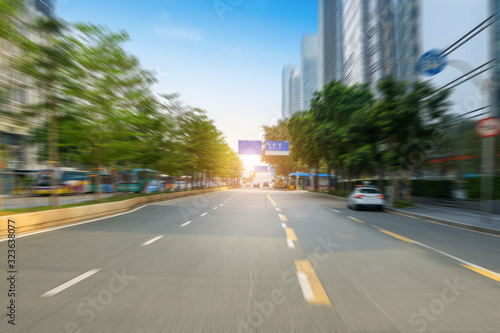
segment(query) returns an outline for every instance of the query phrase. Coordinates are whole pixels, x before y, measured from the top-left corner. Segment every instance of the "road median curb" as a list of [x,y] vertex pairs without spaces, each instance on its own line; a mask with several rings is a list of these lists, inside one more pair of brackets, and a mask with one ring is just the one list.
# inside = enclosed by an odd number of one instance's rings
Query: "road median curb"
[[161,194],[149,196],[139,197],[108,203],[104,203],[57,209],[17,214],[2,216],[2,220],[6,223],[0,223],[0,238],[5,238],[8,234],[7,220],[15,220],[16,234],[21,234],[29,232],[36,231],[64,225],[70,225],[74,223],[82,222],[100,218],[110,217],[114,215],[127,212],[144,205],[159,202],[191,196],[231,189],[232,187],[224,187],[212,189],[196,190]]

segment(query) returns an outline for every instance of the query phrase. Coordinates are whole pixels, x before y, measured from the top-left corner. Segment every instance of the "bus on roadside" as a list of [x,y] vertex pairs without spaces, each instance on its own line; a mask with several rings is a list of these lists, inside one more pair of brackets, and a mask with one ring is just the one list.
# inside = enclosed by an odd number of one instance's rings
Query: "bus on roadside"
[[120,180],[118,184],[118,192],[129,192],[140,193],[144,191],[150,182],[154,180],[156,176],[156,172],[154,170],[144,169],[133,169],[129,170],[123,170],[119,172]]
[[276,188],[285,188],[285,178],[281,176],[276,176],[274,180],[274,184],[273,187]]
[[[59,167],[54,169],[47,169],[41,170],[36,173],[35,180],[33,186],[33,195],[48,195],[55,193],[58,195],[62,195],[83,194],[89,192],[89,182],[88,178],[89,172],[72,168],[63,167]],[[52,186],[51,181],[54,176],[56,179],[56,186]]]
[[89,189],[88,191],[92,193],[96,192],[97,188],[97,177],[99,177],[100,191],[102,193],[110,193],[114,191],[114,188],[112,179],[112,175],[108,173],[100,172],[102,173],[93,173],[89,175]]

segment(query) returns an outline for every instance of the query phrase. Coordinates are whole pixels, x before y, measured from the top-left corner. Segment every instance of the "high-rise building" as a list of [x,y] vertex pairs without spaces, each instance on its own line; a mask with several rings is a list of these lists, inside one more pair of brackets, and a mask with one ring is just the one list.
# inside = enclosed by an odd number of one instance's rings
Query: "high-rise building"
[[283,67],[282,74],[282,119],[285,119],[289,117],[290,113],[290,77],[292,70],[292,69],[296,67],[296,65],[288,64]]
[[343,0],[319,0],[318,34],[319,44],[319,70],[318,72],[320,88],[326,84],[333,80],[343,80],[344,76],[343,67],[344,63],[343,48]]
[[282,119],[290,118],[292,114],[302,109],[302,78],[300,68],[300,66],[288,64],[283,67],[282,76]]
[[37,11],[38,11],[43,15],[47,16],[48,17],[54,17],[55,13],[55,6],[56,0],[25,0],[25,2],[33,4]]
[[417,65],[420,54],[420,0],[344,0],[343,6],[344,52],[344,81],[347,85],[370,82],[374,84],[380,79],[389,75],[393,75],[400,80],[411,80],[417,77]]
[[315,91],[319,90],[318,71],[318,39],[316,35],[304,35],[301,44],[301,62],[302,92],[302,104],[301,109],[305,110],[309,109],[310,103],[311,100]]
[[[39,167],[36,159],[37,151],[37,147],[28,147],[26,139],[33,126],[33,122],[21,122],[12,118],[11,115],[24,109],[25,106],[36,102],[38,97],[35,89],[27,89],[25,85],[29,85],[29,79],[25,76],[13,70],[10,66],[6,58],[15,54],[19,51],[12,44],[0,37],[0,48],[2,51],[0,54],[0,85],[5,88],[3,97],[0,101],[0,143],[8,153],[7,161],[4,160],[0,161],[0,167],[32,169]],[[40,37],[25,27],[38,17],[50,17],[54,16],[54,0],[24,0],[25,9],[18,20],[16,22],[20,32],[24,34],[26,38],[35,39]]]
[[418,60],[421,54],[421,0],[378,0],[377,14],[378,20],[378,45],[375,43],[376,48],[382,50],[379,63],[374,65],[375,69],[371,74],[376,79],[390,75],[394,75],[401,80],[414,80],[418,74]]
[[344,44],[343,48],[344,56],[344,83],[350,85],[367,82],[369,79],[369,67],[368,44],[369,37],[367,36],[368,14],[368,1],[360,0],[344,0],[343,13],[343,22]]
[[290,77],[289,85],[290,93],[290,111],[288,117],[292,116],[296,112],[300,111],[302,108],[302,78],[300,70],[300,67],[295,67],[291,70]]

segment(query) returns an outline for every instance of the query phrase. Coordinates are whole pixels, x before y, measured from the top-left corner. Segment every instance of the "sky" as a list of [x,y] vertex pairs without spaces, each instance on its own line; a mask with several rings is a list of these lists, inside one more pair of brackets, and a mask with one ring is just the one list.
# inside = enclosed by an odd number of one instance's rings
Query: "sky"
[[[204,109],[224,134],[230,147],[237,151],[238,140],[258,140],[263,138],[262,125],[275,125],[281,114],[281,72],[284,64],[300,62],[300,43],[303,35],[318,33],[318,0],[145,0],[141,1],[115,0],[58,0],[57,12],[60,17],[69,22],[88,22],[105,25],[114,30],[126,30],[132,39],[126,46],[127,50],[140,58],[144,67],[156,71],[159,79],[153,90],[158,93],[179,93],[183,102],[193,107]],[[488,17],[487,0],[422,0],[422,51],[436,48],[443,49]],[[489,36],[483,32],[466,45],[449,56],[448,65],[444,71],[430,79],[438,86],[444,85],[469,70],[489,60],[487,44]],[[460,113],[485,105],[484,96],[474,83],[469,82],[457,89],[453,95],[453,111]],[[244,161],[247,167],[253,164],[261,164],[258,157],[245,157]]]

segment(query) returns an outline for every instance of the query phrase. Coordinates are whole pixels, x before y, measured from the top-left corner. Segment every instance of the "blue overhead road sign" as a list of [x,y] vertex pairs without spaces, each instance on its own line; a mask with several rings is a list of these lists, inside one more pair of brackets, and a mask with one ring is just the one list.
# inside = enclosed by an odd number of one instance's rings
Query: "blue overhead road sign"
[[263,172],[268,171],[268,166],[254,166],[254,171],[257,172]]
[[266,141],[265,144],[265,155],[275,155],[288,156],[289,154],[289,141]]
[[261,155],[262,153],[262,141],[258,140],[239,140],[238,143],[238,154],[243,155]]

